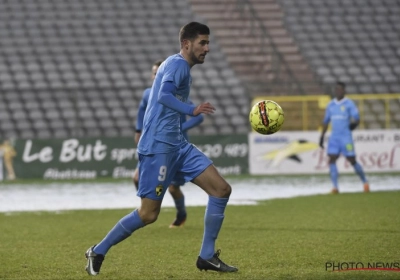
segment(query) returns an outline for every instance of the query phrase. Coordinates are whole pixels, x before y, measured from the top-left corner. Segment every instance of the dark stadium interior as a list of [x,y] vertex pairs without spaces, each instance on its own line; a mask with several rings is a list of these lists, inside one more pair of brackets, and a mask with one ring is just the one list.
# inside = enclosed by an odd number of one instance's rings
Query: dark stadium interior
[[[192,135],[205,135],[246,133],[250,129],[247,121],[250,101],[256,95],[308,95],[329,94],[331,86],[338,80],[346,82],[348,93],[400,93],[400,2],[395,0],[342,0],[338,1],[318,0],[169,0],[165,1],[149,0],[121,1],[90,0],[50,1],[46,0],[0,0],[0,135],[4,138],[61,138],[68,137],[133,136],[136,114],[143,90],[150,85],[150,69],[153,62],[179,51],[178,30],[184,24],[193,20],[204,22],[210,26],[212,34],[211,50],[204,65],[192,68],[193,84],[190,97],[196,103],[207,100],[217,107],[216,116],[205,118],[204,124],[191,130]],[[365,104],[374,112],[382,112],[383,103]],[[400,99],[390,104],[392,112],[400,112]],[[393,114],[393,127],[400,127],[400,114]],[[379,113],[377,119],[370,119],[380,128]]]

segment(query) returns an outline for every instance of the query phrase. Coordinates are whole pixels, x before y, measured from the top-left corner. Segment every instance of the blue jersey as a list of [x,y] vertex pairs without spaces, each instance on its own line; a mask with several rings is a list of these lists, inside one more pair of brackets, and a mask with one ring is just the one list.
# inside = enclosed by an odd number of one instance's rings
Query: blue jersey
[[[188,135],[188,130],[196,126],[201,123],[204,119],[204,117],[200,114],[196,116],[192,117],[188,120],[187,119],[187,115],[183,114],[181,116],[181,126],[183,135],[187,141],[189,140]],[[136,123],[136,130],[140,130],[140,132],[143,128],[143,121],[148,102],[150,94],[151,88],[147,88],[143,93],[143,95],[139,106]],[[187,104],[193,104],[193,103],[189,98]]]
[[149,98],[150,94],[151,88],[147,88],[143,93],[143,95],[139,106],[136,123],[136,130],[140,130],[140,132],[143,128],[143,121]]
[[[148,101],[150,94],[151,88],[147,88],[144,92],[139,106],[136,123],[136,130],[140,130],[140,132],[143,128],[143,121],[148,102]],[[183,135],[187,141],[188,139],[188,130],[195,126],[196,126],[201,123],[204,119],[204,117],[200,114],[196,116],[192,117],[188,120],[187,119],[187,115],[183,114],[181,116],[181,126]],[[187,104],[193,104],[193,103],[189,98]]]
[[147,108],[144,117],[142,134],[138,146],[138,152],[144,155],[166,153],[177,150],[187,142],[182,133],[181,124],[181,113],[158,102],[162,83],[167,82],[172,82],[176,87],[175,98],[183,102],[187,102],[190,90],[191,80],[190,67],[186,60],[178,53],[167,58],[160,66],[157,72],[150,94]]
[[326,109],[325,116],[323,122],[325,124],[331,123],[331,137],[337,137],[341,138],[346,137],[351,137],[351,131],[349,127],[350,123],[351,123],[352,119],[359,120],[359,115],[358,110],[354,102],[348,98],[344,98],[339,101],[337,99],[333,99],[328,105]]

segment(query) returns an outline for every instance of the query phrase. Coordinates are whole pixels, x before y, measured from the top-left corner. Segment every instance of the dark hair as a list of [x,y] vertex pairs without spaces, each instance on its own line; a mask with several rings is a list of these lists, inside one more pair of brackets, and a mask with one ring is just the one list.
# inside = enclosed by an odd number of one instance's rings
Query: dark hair
[[179,39],[181,43],[184,40],[188,40],[192,41],[193,40],[199,35],[209,35],[210,31],[209,27],[203,24],[196,22],[190,22],[181,28],[179,35]]
[[153,66],[157,66],[158,67],[162,64],[163,60],[158,60],[154,62],[153,65]]
[[343,82],[338,81],[338,82],[335,84],[339,86],[344,90],[346,86],[347,85]]

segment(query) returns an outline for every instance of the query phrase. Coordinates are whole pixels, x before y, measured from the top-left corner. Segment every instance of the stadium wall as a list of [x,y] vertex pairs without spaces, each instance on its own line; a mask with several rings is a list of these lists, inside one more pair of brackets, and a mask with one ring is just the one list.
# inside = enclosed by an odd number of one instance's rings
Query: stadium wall
[[[129,137],[123,138],[76,138],[43,140],[37,139],[11,141],[7,147],[3,143],[0,147],[0,180],[13,179],[12,172],[16,179],[47,179],[52,180],[75,179],[114,178],[131,178],[137,163],[136,148],[133,147],[133,139]],[[318,143],[320,133],[316,131],[281,131],[276,134],[267,136],[255,133],[237,135],[213,136],[194,136],[190,139],[197,147],[213,160],[215,165],[223,175],[244,175],[309,174],[328,173],[328,159],[325,150],[320,149]],[[400,172],[400,132],[396,130],[359,130],[354,132],[353,137],[358,160],[363,166],[366,172],[375,172],[396,173]],[[338,168],[341,173],[353,173],[352,167],[341,157],[338,161]]]
[[[325,174],[329,172],[328,158],[326,154],[326,150],[322,150],[319,146],[319,142],[320,132],[314,131],[309,131],[285,132],[281,132],[268,136],[255,133],[249,133],[249,170],[250,174],[258,175],[287,174],[314,174],[323,173]],[[359,130],[353,132],[353,137],[357,159],[363,166],[365,172],[386,172],[400,172],[400,130]],[[354,171],[351,165],[346,161],[344,157],[340,157],[337,162],[338,170],[342,173],[353,173]],[[324,140],[328,141],[328,137]]]
[[[24,140],[17,140],[9,142],[6,148],[0,150],[0,164],[0,179],[13,179],[12,173],[15,173],[15,179],[32,179],[36,178],[51,179],[90,179],[103,177],[122,178],[131,178],[137,163],[137,155],[133,138],[126,137],[124,138],[75,138],[42,140],[38,139]],[[223,175],[234,174],[239,175],[248,173],[248,144],[247,134],[242,135],[208,136],[197,136],[190,140],[211,159]]]

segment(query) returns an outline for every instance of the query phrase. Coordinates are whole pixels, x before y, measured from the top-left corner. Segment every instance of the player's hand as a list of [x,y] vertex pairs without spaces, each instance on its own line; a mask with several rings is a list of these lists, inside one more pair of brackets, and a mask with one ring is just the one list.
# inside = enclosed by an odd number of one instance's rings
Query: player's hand
[[201,104],[197,106],[193,112],[193,116],[196,116],[202,113],[205,114],[213,114],[216,109],[208,102]]
[[354,130],[357,126],[359,124],[355,123],[350,123],[349,128],[350,130]]
[[323,150],[324,148],[324,138],[322,135],[320,138],[319,145]]
[[134,139],[136,144],[138,144],[139,141],[141,136],[141,132],[135,132],[135,136]]

